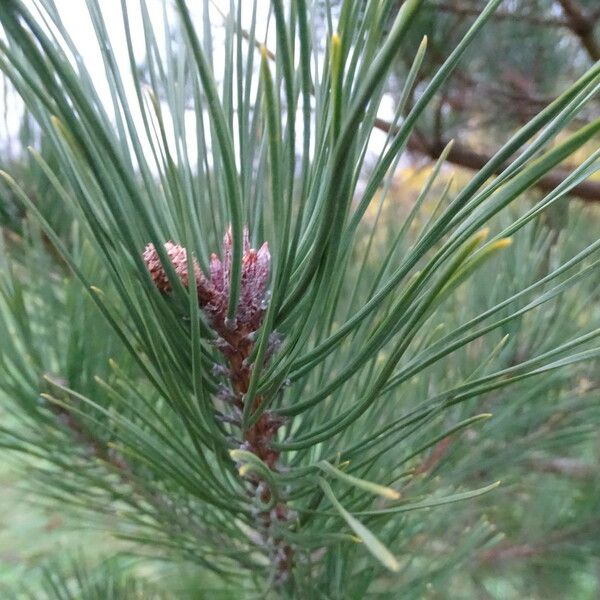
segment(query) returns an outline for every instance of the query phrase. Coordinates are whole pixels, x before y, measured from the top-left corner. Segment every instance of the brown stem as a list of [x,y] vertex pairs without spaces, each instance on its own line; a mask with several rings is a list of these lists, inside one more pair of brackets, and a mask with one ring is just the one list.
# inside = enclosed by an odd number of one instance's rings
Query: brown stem
[[[249,388],[252,369],[248,364],[253,348],[253,343],[249,340],[248,331],[229,331],[223,322],[212,324],[227,343],[222,349],[229,366],[229,376],[231,387],[236,397],[236,404],[239,410],[243,410],[243,399]],[[263,530],[265,541],[272,542],[271,560],[275,570],[275,583],[283,583],[288,579],[294,563],[294,550],[284,539],[271,536],[269,531],[276,522],[286,522],[290,520],[290,511],[285,503],[279,501],[271,511],[261,512],[257,518],[259,528]],[[258,456],[272,471],[277,471],[280,453],[271,447],[271,443],[282,423],[280,419],[266,410],[253,426],[244,431],[244,442],[246,449]],[[268,503],[271,498],[271,492],[265,482],[254,475],[251,481],[255,493],[261,493],[261,502]],[[264,399],[259,395],[254,398],[254,410],[259,408]]]
[[[118,478],[125,485],[139,498],[154,508],[163,519],[163,524],[169,531],[169,535],[187,534],[192,533],[199,539],[206,538],[206,533],[190,515],[181,513],[180,508],[174,501],[157,491],[149,489],[135,473],[134,469],[123,455],[111,447],[103,440],[97,436],[72,412],[62,405],[49,402],[48,409],[56,416],[59,421],[70,433],[75,443],[91,457],[96,458],[109,467]],[[56,382],[62,385],[67,385],[63,380]]]
[[428,458],[423,461],[415,471],[415,475],[424,474],[428,473],[438,466],[438,465],[447,453],[451,446],[452,442],[452,436],[447,436],[441,440],[434,446]]
[[86,450],[88,454],[99,459],[103,462],[111,466],[116,471],[123,482],[130,483],[129,478],[131,470],[125,459],[117,452],[109,447],[104,441],[93,435],[75,415],[62,405],[52,403],[48,403],[49,408],[63,426],[68,429],[76,442],[79,446]]

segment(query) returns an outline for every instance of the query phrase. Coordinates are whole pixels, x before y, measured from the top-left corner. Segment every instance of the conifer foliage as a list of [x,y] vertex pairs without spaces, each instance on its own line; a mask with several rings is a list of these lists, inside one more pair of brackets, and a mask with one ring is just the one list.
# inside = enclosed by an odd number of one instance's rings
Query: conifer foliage
[[[596,298],[599,241],[582,218],[564,239],[555,240],[538,219],[599,168],[600,150],[592,151],[556,188],[526,204],[523,196],[547,173],[598,137],[600,118],[580,126],[576,118],[600,87],[600,64],[596,64],[521,127],[464,186],[438,185],[447,146],[409,212],[379,220],[398,162],[416,126],[501,1],[490,0],[423,88],[412,94],[427,47],[426,38],[413,47],[410,34],[422,0],[343,2],[338,11],[325,7],[327,44],[314,39],[320,3],[271,1],[264,15],[259,2],[233,2],[224,16],[208,2],[167,2],[158,25],[144,0],[105,7],[97,0],[86,1],[111,100],[104,98],[52,0],[5,0],[0,7],[0,67],[23,100],[53,153],[53,163],[33,147],[29,151],[61,208],[60,226],[9,172],[1,178],[24,208],[26,223],[18,235],[6,237],[0,280],[0,389],[12,418],[0,426],[2,451],[20,458],[40,499],[74,509],[127,543],[128,552],[194,566],[223,598],[421,598],[430,585],[440,586],[475,557],[485,566],[503,549],[498,525],[482,509],[517,502],[514,485],[529,472],[523,465],[548,464],[548,450],[566,439],[585,444],[600,419],[591,385],[568,394],[590,376],[599,353],[600,326],[588,300]],[[373,164],[367,165],[387,79],[400,52],[412,59],[392,124]],[[143,30],[144,70],[133,31]],[[128,57],[117,61],[115,35],[124,43]],[[214,39],[218,19],[224,20],[223,39]],[[125,576],[123,589],[139,589]],[[159,35],[159,28],[181,35]]]

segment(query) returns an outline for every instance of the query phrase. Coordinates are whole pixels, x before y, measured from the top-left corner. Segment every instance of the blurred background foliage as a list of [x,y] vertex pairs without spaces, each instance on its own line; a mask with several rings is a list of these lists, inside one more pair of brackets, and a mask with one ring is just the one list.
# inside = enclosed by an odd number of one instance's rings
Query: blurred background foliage
[[[402,519],[398,530],[412,533],[401,557],[404,569],[413,573],[414,598],[484,599],[511,600],[551,598],[593,599],[600,597],[600,382],[597,363],[583,363],[486,395],[476,410],[494,414],[492,419],[441,439],[420,462],[408,462],[417,477],[433,477],[439,488],[461,484],[474,489],[496,478],[503,482],[495,494],[429,510],[427,534],[419,535],[419,516]],[[416,235],[440,206],[426,199],[416,214],[410,213],[435,160],[450,139],[457,140],[429,197],[437,198],[450,194],[515,130],[600,57],[600,8],[596,0],[507,0],[475,43],[415,133],[389,189],[372,203],[357,252],[356,269],[372,273],[395,242],[399,224],[412,217],[411,230]],[[50,487],[46,504],[28,492],[33,483],[38,490],[53,467],[40,457],[39,470],[28,464],[25,479],[6,456],[0,462],[0,597],[63,598],[229,598],[227,590],[211,591],[209,575],[187,572],[185,567],[138,561],[136,543],[114,541],[101,531],[112,527],[116,515],[104,514],[96,532],[80,531],[78,516],[53,503]],[[25,216],[6,187],[0,188],[2,301],[23,303],[22,320],[1,332],[5,344],[29,342],[34,363],[41,373],[65,375],[70,386],[93,398],[108,392],[95,379],[112,380],[109,358],[131,373],[136,369],[89,300],[80,295],[77,286],[43,234]],[[497,302],[551,271],[585,243],[597,241],[600,224],[600,180],[597,175],[532,223],[490,267],[479,271],[432,319],[428,335],[434,340]],[[403,394],[418,397],[451,387],[457,376],[476,377],[539,354],[574,335],[585,324],[588,329],[600,326],[600,273],[596,272],[580,286],[570,289],[485,339],[477,340],[404,385]],[[17,140],[3,140],[0,168],[13,174],[89,271],[98,274],[98,266],[64,206],[47,185],[35,161],[14,148],[36,147],[52,167],[58,165],[31,118],[24,114]],[[431,0],[420,14],[414,33],[414,47],[426,33],[429,49],[411,102],[485,3],[474,0]],[[35,425],[6,402],[0,404],[0,422],[26,429]],[[410,63],[399,60],[387,93],[396,100]],[[460,422],[475,411],[473,400],[457,407],[448,422]],[[534,189],[513,211],[520,215],[541,193]],[[453,552],[457,538],[462,548],[477,547],[466,559]],[[598,98],[578,117],[583,120],[598,113]],[[16,383],[11,392],[24,403],[33,401]],[[597,145],[597,139],[576,156],[583,161]],[[66,422],[62,435],[73,444],[73,431]],[[481,351],[494,348],[481,371]],[[37,377],[32,369],[21,367],[24,379]],[[363,286],[376,285],[375,275],[361,279]],[[379,222],[376,237],[371,237],[369,223]],[[85,453],[85,433],[76,441]],[[350,299],[356,292],[351,286],[343,291]],[[48,418],[65,418],[57,409]],[[84,558],[77,556],[77,547],[85,548]],[[124,558],[102,559],[117,552]]]
[[[448,158],[449,162],[461,167],[480,168],[513,131],[535,115],[571,81],[600,59],[600,9],[596,0],[513,0],[503,2],[486,27],[486,33],[471,47],[430,108],[426,118],[420,124],[408,147],[425,157],[437,157],[451,138],[456,141]],[[423,35],[428,35],[428,50],[417,86],[416,95],[435,73],[443,59],[462,37],[466,23],[482,10],[485,4],[484,0],[431,0],[420,13],[418,26],[411,30],[416,45]],[[596,97],[578,117],[579,123],[586,122],[600,112],[600,101]],[[600,197],[600,185],[588,184],[580,188],[578,197],[593,201]],[[401,57],[396,65],[399,82],[406,74],[410,62]]]

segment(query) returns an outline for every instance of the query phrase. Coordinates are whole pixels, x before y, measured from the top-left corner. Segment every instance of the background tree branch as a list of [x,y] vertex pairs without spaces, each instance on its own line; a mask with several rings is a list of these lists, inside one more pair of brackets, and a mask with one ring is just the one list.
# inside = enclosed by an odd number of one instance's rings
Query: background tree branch
[[[448,162],[457,166],[478,171],[491,159],[492,155],[476,151],[459,142],[455,142],[452,147],[447,157]],[[407,149],[412,152],[418,153],[433,159],[438,159],[447,142],[435,142],[413,135],[408,140]],[[571,190],[570,195],[587,202],[600,202],[600,182],[588,180],[580,183]],[[569,168],[557,168],[536,182],[535,187],[544,192],[550,192],[563,182],[570,172]],[[376,121],[376,127],[382,131],[389,132],[393,125],[387,121],[379,118]],[[500,166],[495,172],[499,173],[503,170],[504,166]]]
[[558,0],[561,6],[565,15],[571,30],[580,40],[582,45],[585,49],[592,60],[595,61],[600,60],[600,45],[595,36],[594,30],[597,17],[594,13],[586,14],[583,9],[576,0]]
[[[570,28],[571,26],[568,20],[558,17],[529,14],[521,14],[510,11],[503,11],[497,10],[493,15],[492,19],[499,20],[516,20],[536,26],[547,27],[565,27]],[[463,16],[477,16],[482,12],[479,7],[465,5],[454,2],[446,2],[441,1],[437,2],[432,2],[429,6],[433,9],[441,11]]]

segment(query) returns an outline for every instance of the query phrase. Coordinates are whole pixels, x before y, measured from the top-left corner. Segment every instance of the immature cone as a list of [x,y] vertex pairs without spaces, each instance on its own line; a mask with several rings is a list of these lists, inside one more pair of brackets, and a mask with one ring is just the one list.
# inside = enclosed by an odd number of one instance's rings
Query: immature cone
[[[172,286],[168,279],[166,272],[161,262],[158,252],[153,244],[149,243],[146,247],[143,254],[143,258],[157,288],[163,293],[170,293],[172,290]],[[186,249],[169,241],[165,243],[164,248],[173,267],[183,286],[187,288],[189,283],[187,253]],[[194,272],[197,285],[200,291],[205,289],[208,283],[195,259],[193,259]]]
[[[266,241],[258,251],[250,247],[248,231],[244,229],[242,268],[239,303],[236,318],[237,326],[247,332],[256,330],[260,325],[264,311],[265,294],[270,272],[270,254]],[[211,255],[209,279],[203,274],[195,258],[193,261],[199,304],[213,319],[215,325],[225,322],[230,292],[232,257],[232,234],[230,229],[224,236],[221,259],[215,254]],[[145,247],[143,258],[157,288],[163,293],[171,293],[172,287],[155,246],[151,243]],[[189,286],[187,252],[185,248],[170,241],[164,247],[174,269],[185,288]]]
[[[240,295],[237,313],[237,324],[254,331],[259,327],[264,310],[265,294],[270,272],[270,253],[266,241],[258,251],[250,247],[248,231],[244,230],[241,283],[240,284]],[[222,251],[222,260],[216,254],[212,254],[210,264],[210,280],[216,292],[214,306],[219,313],[225,313],[230,291],[232,256],[232,233],[229,229],[224,237]]]

